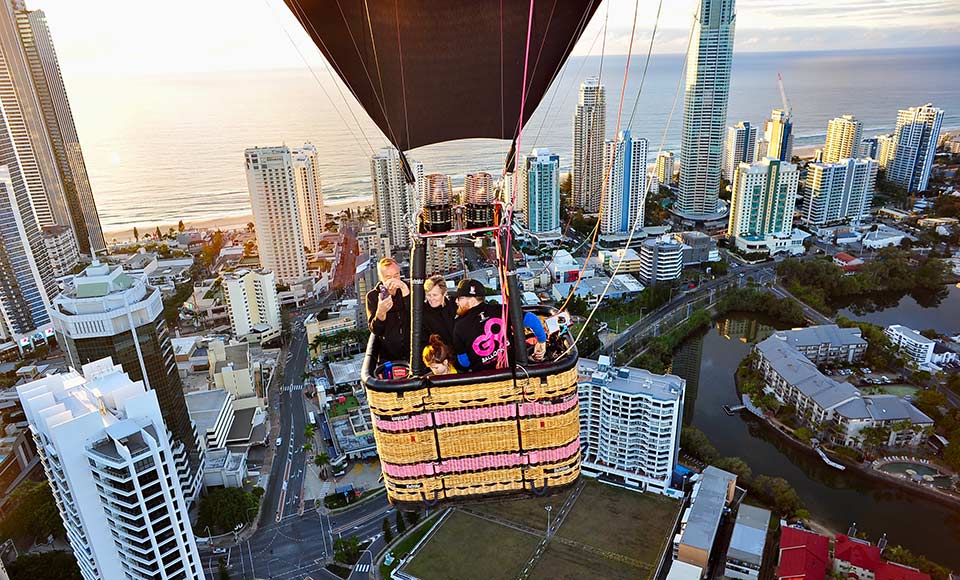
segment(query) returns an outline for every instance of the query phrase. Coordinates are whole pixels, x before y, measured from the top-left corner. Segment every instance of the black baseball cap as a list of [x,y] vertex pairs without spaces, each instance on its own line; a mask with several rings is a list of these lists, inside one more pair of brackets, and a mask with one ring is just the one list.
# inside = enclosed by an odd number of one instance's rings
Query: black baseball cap
[[486,289],[482,283],[476,280],[470,279],[464,279],[458,285],[456,295],[457,298],[464,297],[475,297],[480,299],[484,299],[486,295]]

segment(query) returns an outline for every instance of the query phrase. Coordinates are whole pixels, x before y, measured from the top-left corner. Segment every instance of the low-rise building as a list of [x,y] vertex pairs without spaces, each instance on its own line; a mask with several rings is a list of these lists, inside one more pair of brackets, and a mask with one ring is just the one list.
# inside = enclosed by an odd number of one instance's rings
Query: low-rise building
[[778,563],[776,574],[777,580],[825,580],[830,557],[829,552],[830,543],[828,538],[810,531],[784,525],[781,529]]
[[259,384],[260,364],[251,360],[249,344],[240,342],[227,343],[222,340],[217,339],[209,341],[207,349],[210,379],[214,388],[224,390],[234,396],[234,405],[237,410],[249,408],[262,408],[265,404],[263,400],[264,394]]
[[705,578],[710,575],[709,564],[710,556],[725,509],[734,500],[737,476],[713,466],[708,466],[694,483],[694,487],[691,497],[691,505],[682,519],[681,530],[674,541],[674,559],[702,568]]
[[666,580],[700,580],[703,574],[703,570],[699,567],[679,560],[675,560],[670,563],[670,568],[667,575]]
[[580,436],[582,459],[581,471],[584,475],[610,481],[642,491],[650,490],[660,494],[675,495],[680,492],[670,489],[671,477],[678,456],[685,381],[673,375],[658,375],[642,369],[612,366],[610,357],[603,355],[596,361],[580,358],[579,365]]
[[684,245],[677,241],[673,236],[665,235],[644,240],[640,248],[640,266],[639,275],[644,284],[653,285],[678,279],[681,275],[684,263]]
[[867,541],[838,534],[835,539],[833,568],[835,573],[841,577],[853,580],[875,580],[875,573],[882,561],[880,548]]
[[748,505],[741,505],[738,512],[726,557],[725,564],[724,577],[745,580],[755,580],[759,575],[766,541],[767,529],[771,514],[770,510]]
[[[626,298],[643,292],[644,286],[629,274],[619,274],[611,279],[604,276],[599,276],[581,280],[578,284],[572,283],[556,283],[552,286],[550,296],[556,301],[563,301],[573,291],[577,297],[584,299],[589,307],[595,307],[601,295],[606,299],[612,300]],[[488,301],[499,296],[488,298]]]
[[795,329],[776,333],[778,337],[811,361],[817,364],[840,362],[845,363],[852,363],[860,359],[866,351],[869,342],[862,338],[860,329],[856,327],[842,328],[834,324]]
[[674,238],[683,245],[683,263],[684,267],[706,263],[720,261],[721,257],[718,250],[716,240],[702,232],[696,231],[686,231],[673,234]]
[[319,349],[314,347],[314,341],[319,337],[328,337],[345,330],[352,330],[357,328],[357,322],[352,316],[346,315],[334,318],[329,318],[325,320],[319,320],[316,314],[312,313],[304,320],[304,324],[306,335],[306,343],[311,356],[315,356],[340,350],[341,344],[325,343],[321,344]]
[[933,364],[933,358],[936,341],[928,338],[908,327],[901,325],[890,325],[885,329],[884,333],[906,358],[922,369],[930,369]]
[[71,228],[58,225],[42,227],[42,236],[44,245],[54,276],[58,277],[68,275],[77,267],[80,259],[78,245]]
[[864,234],[861,242],[864,248],[877,249],[899,245],[905,240],[915,241],[914,237],[903,231],[879,223],[876,228],[869,231]]
[[225,448],[227,441],[227,437],[234,421],[233,396],[223,390],[209,390],[188,393],[184,395],[191,418],[195,425],[200,436],[200,440],[207,450]]
[[605,250],[600,252],[600,255],[603,260],[604,269],[608,274],[616,270],[621,274],[638,273],[641,271],[641,259],[639,254],[634,250],[629,248],[625,249],[621,248],[616,250]]
[[860,258],[855,257],[845,252],[839,252],[833,256],[833,262],[846,272],[851,273],[857,271],[865,262]]

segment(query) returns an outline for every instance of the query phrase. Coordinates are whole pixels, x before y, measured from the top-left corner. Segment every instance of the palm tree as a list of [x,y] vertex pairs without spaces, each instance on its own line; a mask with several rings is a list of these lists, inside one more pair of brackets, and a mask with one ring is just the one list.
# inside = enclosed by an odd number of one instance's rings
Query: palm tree
[[313,444],[308,441],[303,444],[303,450],[308,453],[313,450]]

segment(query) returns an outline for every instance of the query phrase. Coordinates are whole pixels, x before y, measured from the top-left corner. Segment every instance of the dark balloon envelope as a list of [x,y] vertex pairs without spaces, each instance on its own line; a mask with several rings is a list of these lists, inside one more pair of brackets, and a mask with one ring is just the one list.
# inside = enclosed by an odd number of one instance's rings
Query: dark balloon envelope
[[[472,137],[514,139],[518,133],[530,2],[526,0],[285,0],[287,5],[376,124],[396,147],[403,151],[433,143]],[[600,0],[539,0],[535,2],[530,38],[527,97],[523,109],[524,123],[529,119],[599,5]]]

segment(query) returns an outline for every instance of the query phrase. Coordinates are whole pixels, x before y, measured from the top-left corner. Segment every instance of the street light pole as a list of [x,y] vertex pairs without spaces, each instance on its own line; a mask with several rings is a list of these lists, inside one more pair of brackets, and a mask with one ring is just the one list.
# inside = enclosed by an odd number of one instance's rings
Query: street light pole
[[546,511],[547,517],[547,525],[546,534],[549,539],[550,535],[550,515],[552,508],[553,507],[549,505],[544,507]]

